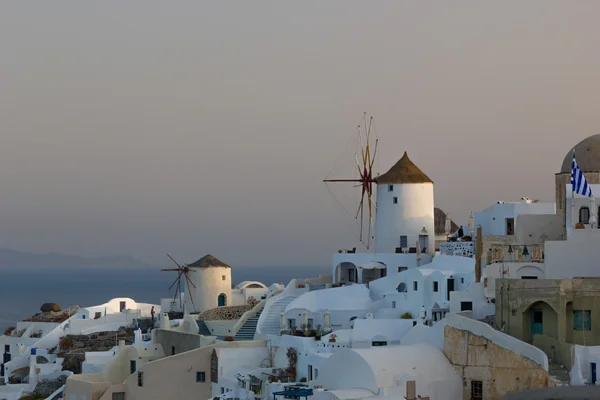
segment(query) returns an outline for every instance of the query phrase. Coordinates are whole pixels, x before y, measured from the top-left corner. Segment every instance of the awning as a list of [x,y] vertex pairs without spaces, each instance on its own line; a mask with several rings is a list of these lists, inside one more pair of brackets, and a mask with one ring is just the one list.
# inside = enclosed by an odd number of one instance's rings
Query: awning
[[365,269],[371,270],[374,269],[385,269],[387,268],[386,265],[380,262],[374,261],[370,261],[366,263],[359,266],[360,268]]

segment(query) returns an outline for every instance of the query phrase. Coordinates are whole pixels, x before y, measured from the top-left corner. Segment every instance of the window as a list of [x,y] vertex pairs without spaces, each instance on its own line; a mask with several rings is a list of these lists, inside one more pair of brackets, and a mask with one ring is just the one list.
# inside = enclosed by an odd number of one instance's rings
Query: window
[[117,392],[112,394],[112,400],[125,400],[125,392]]
[[205,372],[196,372],[196,382],[205,382],[206,380]]
[[407,292],[406,284],[403,282],[402,282],[398,285],[397,290],[399,292]]
[[392,192],[393,190],[393,185],[389,184],[391,185],[388,185],[388,192]]
[[398,204],[398,197],[393,197],[393,204]]
[[134,360],[130,360],[130,374],[131,374],[135,373],[137,368],[136,367],[136,361]]
[[348,279],[350,282],[354,282],[355,280],[355,272],[354,268],[352,268],[348,270]]
[[472,311],[472,302],[470,301],[465,301],[461,302],[461,311]]
[[396,307],[396,301],[392,301],[392,308],[395,309]]
[[579,210],[579,222],[586,224],[590,223],[589,222],[590,216],[590,211],[588,207],[581,207]]
[[417,325],[417,321],[413,321],[413,326],[416,326]]
[[506,234],[509,235],[514,235],[514,218],[507,218],[506,221]]
[[10,346],[11,345],[7,344],[4,346],[5,352],[6,353],[10,353]]
[[175,346],[172,346],[171,350],[171,354],[174,355],[175,355]]
[[461,277],[461,284],[464,284],[464,278]]
[[483,388],[482,381],[471,381],[471,399],[474,400],[483,400]]
[[387,341],[372,341],[372,346],[375,347],[383,346],[387,346]]
[[308,318],[308,325],[309,329],[313,327],[314,326],[314,322],[312,318]]
[[408,270],[407,269],[407,267],[405,266],[399,266],[398,269],[399,274],[400,272]]
[[522,276],[521,279],[537,279],[537,276]]
[[124,301],[120,301],[120,311],[124,311],[122,310],[126,309],[126,302]]
[[578,310],[573,312],[573,329],[577,331],[591,331],[591,310]]
[[408,247],[408,243],[407,236],[403,235],[401,236],[400,237],[400,247],[402,248],[406,248]]
[[415,281],[413,283],[413,290],[416,291],[418,290],[418,283],[419,282]]
[[438,283],[439,282],[435,281],[433,283],[433,290],[434,292],[438,292]]
[[94,319],[100,319],[102,316],[102,312],[95,312],[95,316]]
[[143,385],[143,372],[138,372],[138,386],[142,387]]
[[511,311],[512,315],[512,316],[516,316],[517,315],[517,311],[518,310],[514,309]]
[[222,280],[225,281],[226,279],[226,275],[222,275]]

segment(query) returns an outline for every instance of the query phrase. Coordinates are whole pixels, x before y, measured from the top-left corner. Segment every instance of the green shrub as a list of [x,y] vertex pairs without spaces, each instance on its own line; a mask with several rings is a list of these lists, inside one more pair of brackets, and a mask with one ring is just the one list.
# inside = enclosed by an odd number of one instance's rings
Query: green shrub
[[408,312],[406,312],[399,317],[402,319],[413,319],[412,314]]

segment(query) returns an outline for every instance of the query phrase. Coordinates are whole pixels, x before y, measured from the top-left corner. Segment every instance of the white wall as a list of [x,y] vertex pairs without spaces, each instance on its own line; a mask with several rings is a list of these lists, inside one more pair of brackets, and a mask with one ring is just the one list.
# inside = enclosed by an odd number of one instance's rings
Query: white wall
[[[430,183],[422,183],[420,184],[394,184],[392,192],[388,190],[388,184],[377,185],[377,207],[375,227],[375,253],[394,253],[396,247],[400,247],[400,235],[407,235],[407,247],[415,247],[422,229],[425,228],[428,236],[429,243],[427,253],[435,252],[434,207],[434,185]],[[393,197],[397,197],[397,205],[393,201]]]
[[600,230],[574,230],[568,237],[567,241],[546,241],[544,250],[545,254],[545,279],[567,279],[577,277],[600,277],[600,270],[598,267],[598,261],[600,258]]
[[451,292],[450,297],[450,313],[461,313],[461,302],[472,302],[472,315],[474,319],[483,319],[487,316],[491,316],[495,314],[495,304],[489,303],[484,292],[484,285],[482,282],[478,283],[473,282],[467,290]]
[[195,288],[190,285],[191,295],[187,296],[187,285],[185,285],[185,291],[186,295],[184,297],[186,309],[191,312],[195,310],[197,312],[201,312],[218,307],[218,297],[221,293],[225,294],[227,301],[227,305],[231,305],[232,295],[231,268],[225,267],[211,267],[203,268],[200,267],[196,268],[190,268],[189,276],[195,286]]
[[352,340],[351,344],[352,348],[371,348],[373,341],[382,342],[387,342],[387,346],[395,345],[399,345],[403,336],[413,328],[412,320],[394,319],[358,319],[354,321],[354,327],[352,330]]
[[592,382],[592,377],[590,364],[595,362],[597,366],[600,365],[600,346],[587,346],[575,345],[573,350],[574,360],[572,368],[570,372],[570,385],[584,385]]
[[474,213],[475,221],[475,226],[482,225],[482,236],[497,235],[507,235],[506,226],[506,218],[514,218],[516,230],[517,215],[530,214],[555,214],[555,203],[546,203],[507,202],[493,205],[482,211]]
[[333,282],[337,283],[341,282],[340,277],[341,268],[336,268],[342,263],[352,263],[356,268],[359,278],[358,283],[362,282],[362,271],[359,267],[363,265],[374,261],[382,263],[386,265],[386,275],[389,276],[399,273],[399,267],[410,269],[429,264],[432,260],[432,257],[426,254],[421,254],[419,261],[416,254],[409,254],[388,252],[390,253],[335,253],[333,256],[333,263],[332,268]]

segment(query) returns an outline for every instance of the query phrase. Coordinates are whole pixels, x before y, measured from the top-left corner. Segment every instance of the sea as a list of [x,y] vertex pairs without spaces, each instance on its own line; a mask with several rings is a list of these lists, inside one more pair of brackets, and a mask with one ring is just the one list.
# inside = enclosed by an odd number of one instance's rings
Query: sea
[[[160,299],[174,296],[174,291],[169,288],[178,275],[174,272],[164,272],[157,268],[116,269],[96,267],[81,269],[0,269],[0,335],[8,326],[15,326],[17,322],[39,312],[42,303],[57,303],[64,309],[71,305],[78,305],[82,307],[103,304],[115,297],[128,297],[138,302],[160,304]],[[274,283],[287,284],[293,278],[308,278],[331,274],[330,267],[240,267],[232,268],[232,280],[234,285],[247,280],[254,280],[262,282],[268,286]]]

